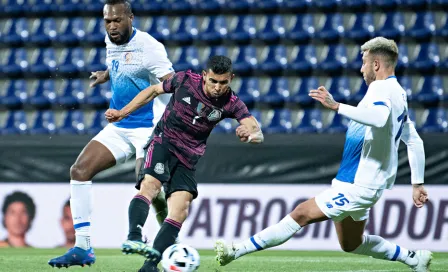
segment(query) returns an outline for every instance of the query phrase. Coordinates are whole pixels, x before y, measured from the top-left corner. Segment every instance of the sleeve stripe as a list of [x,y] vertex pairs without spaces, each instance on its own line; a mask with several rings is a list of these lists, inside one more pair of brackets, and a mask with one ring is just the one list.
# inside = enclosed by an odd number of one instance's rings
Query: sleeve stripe
[[376,106],[377,105],[385,106],[389,108],[389,107],[385,102],[381,101],[379,101],[372,103]]

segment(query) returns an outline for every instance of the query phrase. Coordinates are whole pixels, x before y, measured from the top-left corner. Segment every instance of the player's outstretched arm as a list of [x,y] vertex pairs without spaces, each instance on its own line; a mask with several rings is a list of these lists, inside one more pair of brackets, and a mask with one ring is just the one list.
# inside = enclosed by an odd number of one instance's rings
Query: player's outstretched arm
[[96,80],[90,84],[91,89],[92,88],[99,84],[102,84],[106,82],[110,79],[109,70],[108,68],[106,71],[101,71],[91,72],[91,76],[88,78]]
[[106,119],[110,122],[117,122],[121,120],[129,115],[133,112],[151,101],[156,97],[161,94],[165,93],[163,89],[163,83],[158,83],[160,84],[153,85],[147,88],[142,91],[128,104],[120,110],[108,109],[105,114]]
[[325,87],[321,86],[316,90],[312,90],[309,92],[309,96],[318,101],[322,103],[323,106],[329,109],[336,111],[340,114],[344,115],[352,120],[365,125],[374,127],[379,128],[384,127],[387,122],[390,113],[390,109],[386,104],[382,104],[374,107],[366,108],[355,107],[341,103],[336,102],[328,91]]
[[240,120],[240,125],[236,130],[236,134],[240,139],[242,142],[251,143],[256,143],[258,144],[263,142],[264,141],[264,137],[260,127],[256,119],[252,116]]

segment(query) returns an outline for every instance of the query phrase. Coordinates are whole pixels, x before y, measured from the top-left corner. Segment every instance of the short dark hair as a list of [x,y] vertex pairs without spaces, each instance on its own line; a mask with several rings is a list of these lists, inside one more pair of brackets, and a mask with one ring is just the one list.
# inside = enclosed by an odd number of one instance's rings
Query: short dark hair
[[17,191],[9,195],[7,195],[5,199],[2,207],[3,219],[3,224],[5,228],[5,215],[8,208],[12,203],[16,202],[20,202],[24,204],[27,210],[28,215],[30,220],[30,227],[35,215],[36,211],[36,207],[33,200],[32,199],[29,195],[23,192]]
[[221,75],[227,73],[232,73],[232,63],[231,59],[225,56],[219,55],[217,56],[213,56],[208,59],[206,67],[208,72],[209,68],[211,70],[216,74],[217,74]]
[[125,7],[125,13],[129,15],[132,14],[132,8],[130,2],[127,0],[105,0],[105,5],[110,5],[123,4]]

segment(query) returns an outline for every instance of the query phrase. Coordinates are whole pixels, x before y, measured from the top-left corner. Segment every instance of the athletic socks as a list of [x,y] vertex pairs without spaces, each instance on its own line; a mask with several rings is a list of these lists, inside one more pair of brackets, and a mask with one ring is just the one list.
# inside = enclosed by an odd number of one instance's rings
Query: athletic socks
[[146,198],[145,196],[141,195],[136,195],[130,203],[128,211],[129,223],[129,227],[128,240],[135,241],[142,241],[142,229],[147,219],[149,212],[151,201]]
[[70,204],[75,232],[76,239],[75,243],[75,247],[79,247],[86,250],[91,247],[90,242],[90,228],[92,208],[92,181],[82,181],[70,180],[71,188],[71,195]]
[[170,246],[174,244],[181,228],[182,224],[171,219],[167,218],[166,218],[159,231],[154,241],[153,248],[155,249],[161,254]]

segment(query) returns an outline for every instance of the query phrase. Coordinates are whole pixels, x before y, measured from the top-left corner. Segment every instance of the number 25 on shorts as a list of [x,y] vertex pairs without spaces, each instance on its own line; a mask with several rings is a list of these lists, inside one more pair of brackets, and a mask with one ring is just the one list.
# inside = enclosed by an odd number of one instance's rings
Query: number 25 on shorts
[[337,196],[333,198],[332,199],[336,205],[340,206],[344,206],[346,203],[350,203],[348,199],[346,198],[345,198],[344,194],[340,193],[339,192],[338,196]]

